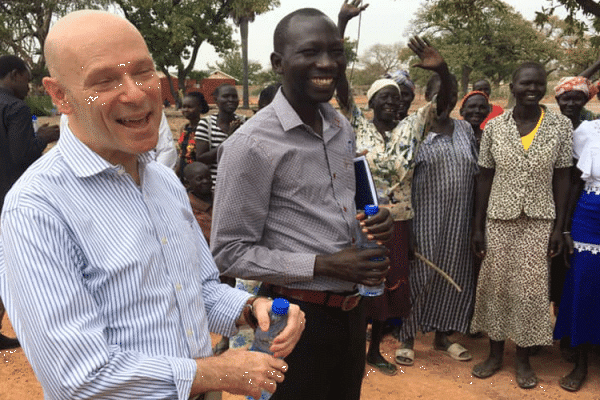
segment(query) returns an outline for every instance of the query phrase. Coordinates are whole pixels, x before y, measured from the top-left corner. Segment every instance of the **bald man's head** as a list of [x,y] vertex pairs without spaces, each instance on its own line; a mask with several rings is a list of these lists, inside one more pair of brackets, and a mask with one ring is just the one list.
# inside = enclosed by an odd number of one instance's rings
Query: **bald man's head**
[[146,44],[138,30],[128,21],[116,15],[101,11],[84,10],[71,13],[59,20],[49,32],[45,46],[45,53],[50,74],[43,82],[59,111],[69,115],[69,127],[74,134],[94,151],[111,162],[122,163],[119,159],[136,156],[155,147],[162,111],[162,105],[159,80]]

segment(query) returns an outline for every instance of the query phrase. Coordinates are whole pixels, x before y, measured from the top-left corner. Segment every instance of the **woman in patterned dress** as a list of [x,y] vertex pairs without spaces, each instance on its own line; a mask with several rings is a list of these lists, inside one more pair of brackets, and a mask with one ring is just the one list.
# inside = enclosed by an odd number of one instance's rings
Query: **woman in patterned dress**
[[[458,291],[441,276],[419,259],[412,263],[409,277],[412,307],[411,315],[404,323],[399,335],[403,343],[402,348],[397,351],[397,362],[401,363],[403,354],[413,351],[415,337],[418,331],[427,332],[435,331],[434,348],[444,352],[457,361],[468,361],[473,357],[464,347],[449,340],[449,335],[454,331],[467,332],[473,301],[473,262],[469,244],[474,178],[477,171],[474,133],[468,122],[448,117],[457,102],[457,82],[453,78],[450,105],[431,128],[421,144],[417,155],[413,182],[412,201],[414,208],[414,229],[417,251],[452,277],[463,290]],[[431,98],[439,89],[439,77],[435,74],[427,85],[426,98]]]
[[[427,43],[418,38],[412,38],[408,46],[421,58],[421,68],[437,71],[444,77],[444,89],[440,94],[438,103],[431,102],[400,122],[396,119],[399,112],[407,112],[414,95],[414,86],[405,73],[396,73],[389,77],[397,79],[381,79],[374,82],[367,94],[369,106],[374,112],[374,119],[370,122],[355,104],[347,80],[342,78],[337,87],[337,99],[342,111],[349,120],[356,132],[356,147],[358,151],[365,151],[372,172],[380,203],[389,208],[394,218],[394,230],[393,237],[386,245],[390,251],[390,271],[386,279],[386,289],[383,295],[370,299],[367,314],[372,320],[372,334],[366,362],[388,376],[396,374],[397,369],[395,365],[386,361],[380,353],[380,345],[385,321],[392,318],[406,317],[410,309],[408,279],[408,260],[410,228],[412,215],[411,198],[411,185],[414,166],[414,157],[423,133],[436,117],[437,109],[443,110],[448,101],[449,74],[446,63],[438,52]],[[351,18],[359,14],[364,8],[359,6],[360,1],[351,3],[345,2],[339,14],[339,28],[343,37],[345,25]]]
[[562,236],[572,157],[572,125],[567,117],[552,112],[539,104],[546,92],[546,72],[539,63],[524,63],[514,72],[510,87],[516,103],[514,108],[488,122],[483,134],[479,156],[480,173],[477,181],[476,202],[472,241],[474,250],[483,260],[478,282],[474,314],[471,326],[471,332],[485,331],[490,339],[490,352],[487,359],[474,367],[472,374],[480,379],[490,377],[502,368],[505,339],[512,339],[516,344],[516,381],[521,388],[534,388],[537,384],[537,378],[529,362],[529,347],[552,344],[552,329],[550,315],[548,284],[549,258],[560,253],[563,241]]

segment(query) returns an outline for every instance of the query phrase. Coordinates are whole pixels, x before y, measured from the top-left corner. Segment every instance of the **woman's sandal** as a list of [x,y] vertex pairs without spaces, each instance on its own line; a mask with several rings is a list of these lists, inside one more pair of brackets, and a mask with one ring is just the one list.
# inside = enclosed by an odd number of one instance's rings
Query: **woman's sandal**
[[408,366],[412,366],[414,363],[414,352],[412,349],[404,348],[400,348],[396,350],[395,356],[395,360],[397,364]]

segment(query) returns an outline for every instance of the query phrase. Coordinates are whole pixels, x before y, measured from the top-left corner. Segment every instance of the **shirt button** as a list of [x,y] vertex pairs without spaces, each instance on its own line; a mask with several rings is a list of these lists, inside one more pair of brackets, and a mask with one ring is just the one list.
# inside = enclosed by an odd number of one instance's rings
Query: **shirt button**
[[335,178],[336,180],[336,176],[337,176],[335,172],[333,175],[334,180]]
[[119,176],[122,176],[125,172],[125,170],[121,168],[119,168],[117,172]]
[[191,337],[193,335],[193,331],[190,329],[189,328],[186,332],[187,336]]
[[182,287],[180,283],[177,283],[175,286],[175,287],[177,291],[181,291]]
[[167,239],[168,238],[164,237],[161,239],[161,243],[164,245],[168,244],[167,243]]
[[346,212],[347,212],[347,208],[345,207],[343,207],[343,211]]

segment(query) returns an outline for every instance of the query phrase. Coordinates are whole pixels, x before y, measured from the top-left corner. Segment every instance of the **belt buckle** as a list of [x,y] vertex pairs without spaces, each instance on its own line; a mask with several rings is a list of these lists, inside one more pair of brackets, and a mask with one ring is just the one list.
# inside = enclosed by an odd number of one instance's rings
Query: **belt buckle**
[[356,307],[360,301],[361,297],[361,296],[357,291],[357,293],[347,296],[346,296],[342,302],[341,309],[343,311],[350,311]]

